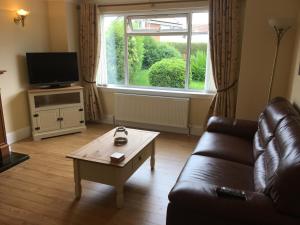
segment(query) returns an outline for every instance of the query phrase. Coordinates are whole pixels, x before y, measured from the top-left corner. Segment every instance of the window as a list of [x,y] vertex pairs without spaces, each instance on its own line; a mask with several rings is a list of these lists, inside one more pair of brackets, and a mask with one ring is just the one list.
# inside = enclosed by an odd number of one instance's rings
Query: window
[[210,66],[208,28],[208,12],[186,12],[184,13],[171,14],[133,15],[104,15],[101,17],[102,27],[101,47],[102,46],[100,69],[98,83],[102,84],[100,80],[106,80],[108,84],[136,87],[166,89],[195,90],[202,90],[207,89],[210,76]]

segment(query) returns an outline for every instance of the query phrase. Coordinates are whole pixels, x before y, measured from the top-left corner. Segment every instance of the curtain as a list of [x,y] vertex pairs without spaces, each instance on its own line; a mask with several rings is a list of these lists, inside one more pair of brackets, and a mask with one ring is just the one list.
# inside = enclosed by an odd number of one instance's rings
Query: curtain
[[102,115],[103,115],[103,111],[98,90],[96,84],[96,78],[99,61],[100,44],[98,41],[99,34],[98,31],[98,27],[97,8],[96,4],[91,3],[87,0],[82,0],[80,7],[80,66],[84,89],[85,110],[85,114],[86,120],[95,121],[100,120]]
[[242,0],[209,0],[209,23],[210,45],[210,49],[213,74],[217,92],[212,101],[207,118],[214,115],[235,118],[237,95],[237,88],[239,73],[241,42],[241,4]]

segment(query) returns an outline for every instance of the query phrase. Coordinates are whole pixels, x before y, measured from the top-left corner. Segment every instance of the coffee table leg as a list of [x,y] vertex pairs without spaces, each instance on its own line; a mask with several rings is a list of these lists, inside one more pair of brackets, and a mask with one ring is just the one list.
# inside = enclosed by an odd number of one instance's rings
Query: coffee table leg
[[81,186],[81,179],[79,169],[79,163],[77,159],[74,159],[73,162],[74,169],[74,173],[75,189],[75,196],[78,200],[81,196],[82,189]]
[[117,208],[122,208],[124,203],[124,186],[122,185],[118,185],[117,187],[116,185],[116,190],[117,194],[116,198]]
[[153,140],[152,145],[151,159],[150,160],[151,170],[154,170],[155,164],[155,140]]

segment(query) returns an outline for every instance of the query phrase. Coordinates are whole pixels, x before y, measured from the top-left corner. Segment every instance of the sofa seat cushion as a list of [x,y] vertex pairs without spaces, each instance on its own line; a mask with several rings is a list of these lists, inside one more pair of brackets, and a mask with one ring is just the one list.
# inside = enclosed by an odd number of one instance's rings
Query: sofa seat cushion
[[213,185],[220,186],[225,186],[238,189],[247,190],[251,191],[254,190],[253,171],[253,167],[234,162],[216,158],[196,155],[192,155],[188,160],[186,164],[179,177],[175,186],[182,182],[190,182],[194,185],[206,183]]
[[253,147],[252,142],[246,139],[229,135],[218,133],[208,132],[204,132],[197,145],[192,155],[199,155],[213,157],[218,158],[249,165],[254,165],[253,152]]
[[300,217],[293,217],[283,214],[278,213],[272,203],[271,199],[266,196],[262,193],[254,192],[246,192],[247,200],[242,200],[226,197],[220,197],[215,193],[216,186],[205,183],[200,184],[187,181],[185,182],[179,182],[172,190],[169,195],[170,202],[168,206],[167,225],[196,225],[200,224],[213,225],[300,225]]

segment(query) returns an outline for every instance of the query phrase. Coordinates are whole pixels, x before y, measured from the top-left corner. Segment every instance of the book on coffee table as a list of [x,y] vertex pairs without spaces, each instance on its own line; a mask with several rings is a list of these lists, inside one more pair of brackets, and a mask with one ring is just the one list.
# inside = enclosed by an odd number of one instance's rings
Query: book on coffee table
[[118,163],[124,160],[125,159],[125,155],[122,153],[116,152],[111,155],[110,156],[111,162],[116,163]]

